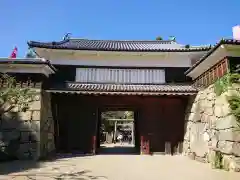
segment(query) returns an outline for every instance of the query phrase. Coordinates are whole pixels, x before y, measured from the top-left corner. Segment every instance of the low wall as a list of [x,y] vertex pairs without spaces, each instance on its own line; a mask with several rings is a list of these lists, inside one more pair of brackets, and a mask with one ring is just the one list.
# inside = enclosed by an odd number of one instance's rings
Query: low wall
[[238,93],[234,89],[230,89],[224,93],[217,97],[214,91],[214,85],[210,85],[209,87],[199,92],[196,96],[191,98],[188,105],[185,120],[185,126],[184,149],[184,153],[194,159],[204,162],[215,163],[215,162],[220,152],[221,158],[222,168],[229,170],[240,171],[240,132],[236,130],[238,129],[236,118],[230,114],[229,104],[225,98],[233,93]]
[[45,156],[54,149],[54,140],[53,136],[54,130],[53,122],[51,112],[50,99],[50,95],[38,89],[39,90],[35,90],[36,94],[33,102],[29,104],[29,109],[25,112],[19,112],[16,108],[5,114],[1,117],[0,122],[0,160],[19,159],[38,159]]

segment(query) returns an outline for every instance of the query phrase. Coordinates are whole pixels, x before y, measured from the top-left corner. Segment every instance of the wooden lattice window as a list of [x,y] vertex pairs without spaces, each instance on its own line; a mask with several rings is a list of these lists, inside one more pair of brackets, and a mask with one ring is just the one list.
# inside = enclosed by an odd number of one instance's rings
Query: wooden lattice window
[[218,78],[222,77],[223,76],[223,72],[222,63],[221,63],[217,66],[218,70]]
[[215,81],[218,77],[217,69],[216,65],[213,69],[214,79]]
[[209,79],[210,83],[212,83],[214,79],[213,74],[214,74],[212,69],[211,71],[210,69],[209,74]]
[[223,75],[227,73],[227,60],[224,60],[222,63]]
[[207,85],[211,84],[219,78],[225,75],[228,71],[228,63],[227,59],[225,59],[221,61],[217,64],[205,72],[195,80],[198,81],[199,84],[207,86],[205,85]]

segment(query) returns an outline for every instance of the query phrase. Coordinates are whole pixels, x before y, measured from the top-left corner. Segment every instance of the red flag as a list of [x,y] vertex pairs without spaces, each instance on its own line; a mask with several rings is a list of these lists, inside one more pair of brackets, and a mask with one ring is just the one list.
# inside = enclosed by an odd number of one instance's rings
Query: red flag
[[18,49],[16,48],[18,47],[15,47],[12,52],[10,56],[10,58],[16,58]]

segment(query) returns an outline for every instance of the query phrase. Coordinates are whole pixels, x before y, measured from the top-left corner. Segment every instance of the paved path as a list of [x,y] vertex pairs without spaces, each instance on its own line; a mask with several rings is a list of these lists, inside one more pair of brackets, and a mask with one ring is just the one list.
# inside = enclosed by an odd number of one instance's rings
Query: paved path
[[100,155],[96,156],[88,156],[82,157],[64,158],[49,162],[44,162],[37,164],[29,161],[0,164],[0,173],[7,172],[10,174],[0,175],[0,179],[28,180],[28,179],[51,180],[55,179],[57,180],[70,179],[87,180],[91,179],[100,180],[240,180],[240,173],[227,172],[223,170],[214,170],[210,168],[208,164],[200,163],[189,159],[183,156],[167,156],[159,155],[151,156],[129,155]]

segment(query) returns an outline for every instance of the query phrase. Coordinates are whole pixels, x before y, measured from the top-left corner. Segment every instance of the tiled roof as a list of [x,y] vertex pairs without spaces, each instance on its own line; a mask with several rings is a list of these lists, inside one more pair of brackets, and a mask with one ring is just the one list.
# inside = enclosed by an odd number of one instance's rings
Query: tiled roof
[[67,83],[66,87],[61,89],[62,88],[56,88],[49,90],[53,92],[66,93],[88,94],[113,94],[140,95],[187,95],[196,94],[198,90],[193,87],[190,85],[175,85],[171,84],[159,85],[148,85],[130,84],[132,85],[126,84],[96,84],[76,83]]
[[233,45],[240,45],[240,40],[228,39],[223,39],[219,41],[212,49],[202,56],[202,58],[201,58],[190,68],[184,73],[187,74],[189,73],[194,69],[208,57],[219,47],[224,44]]
[[200,51],[205,51],[210,50],[210,46],[204,47],[185,48],[185,46],[177,43],[175,41],[161,40],[148,41],[126,40],[127,41],[119,40],[99,40],[77,39],[68,39],[63,41],[57,42],[40,42],[32,41],[28,42],[29,47],[43,48],[54,49],[62,49],[81,50],[85,50],[106,51],[121,51],[142,52],[179,52]]

